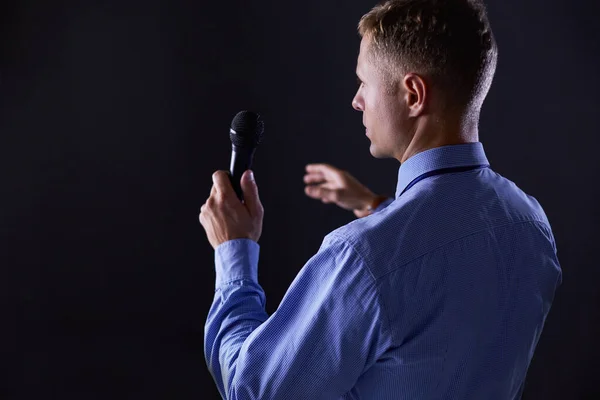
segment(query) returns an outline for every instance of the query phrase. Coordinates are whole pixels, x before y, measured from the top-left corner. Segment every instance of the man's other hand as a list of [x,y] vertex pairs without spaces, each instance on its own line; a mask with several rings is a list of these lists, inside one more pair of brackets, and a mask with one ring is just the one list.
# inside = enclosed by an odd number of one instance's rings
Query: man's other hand
[[244,172],[241,179],[241,186],[244,198],[244,203],[239,200],[230,182],[229,174],[225,171],[217,171],[212,176],[213,184],[210,196],[206,202],[201,208],[199,218],[201,224],[205,230],[209,241],[213,248],[229,240],[245,238],[258,242],[262,232],[264,210],[259,198],[258,189],[251,170]]
[[334,167],[328,164],[308,164],[306,167],[306,175],[304,176],[305,192],[309,197],[320,200],[324,203],[333,203],[346,210],[352,210],[357,217],[363,217],[372,213],[366,209],[370,205],[379,197],[347,172]]

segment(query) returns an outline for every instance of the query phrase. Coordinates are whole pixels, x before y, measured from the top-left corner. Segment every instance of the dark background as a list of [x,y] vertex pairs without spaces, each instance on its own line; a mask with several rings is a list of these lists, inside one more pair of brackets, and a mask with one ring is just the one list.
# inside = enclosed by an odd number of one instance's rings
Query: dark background
[[[266,140],[257,153],[255,171],[266,213],[261,244],[260,281],[267,294],[269,312],[273,312],[299,269],[317,251],[324,234],[354,219],[352,214],[304,197],[302,178],[306,162],[327,162],[346,169],[378,193],[394,194],[398,162],[372,159],[359,114],[350,107],[356,86],[354,71],[359,42],[355,24],[375,3],[371,1],[249,1],[205,2],[179,0],[54,2],[15,0],[0,5],[0,308],[0,399],[217,399],[217,393],[203,359],[203,326],[214,292],[213,252],[197,219],[199,209],[209,195],[212,171],[228,168],[230,149],[228,126],[235,113],[244,108],[261,112],[266,123]],[[597,378],[599,371],[597,266],[599,175],[598,148],[599,33],[594,2],[519,0],[487,0],[489,15],[500,48],[497,74],[482,115],[480,135],[493,168],[539,200],[553,225],[564,276],[528,374],[524,399],[582,399],[600,396]]]

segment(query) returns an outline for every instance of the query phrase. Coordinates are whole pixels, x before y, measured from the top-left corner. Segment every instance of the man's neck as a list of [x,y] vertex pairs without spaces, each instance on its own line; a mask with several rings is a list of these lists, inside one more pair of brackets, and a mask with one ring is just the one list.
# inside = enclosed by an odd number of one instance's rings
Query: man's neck
[[455,123],[449,122],[444,123],[439,120],[435,121],[431,119],[423,119],[422,123],[416,127],[416,131],[406,149],[397,159],[402,163],[411,157],[421,152],[431,149],[443,146],[478,142],[479,140],[477,119],[472,119],[468,121],[458,119]]

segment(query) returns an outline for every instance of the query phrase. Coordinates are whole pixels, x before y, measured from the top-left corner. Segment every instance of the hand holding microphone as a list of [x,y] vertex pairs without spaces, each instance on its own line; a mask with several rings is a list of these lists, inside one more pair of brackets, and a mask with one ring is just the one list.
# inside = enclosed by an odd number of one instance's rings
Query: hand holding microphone
[[257,242],[262,234],[262,229],[264,210],[259,197],[258,189],[251,168],[253,156],[257,145],[262,141],[263,125],[258,114],[244,111],[237,114],[233,121],[230,131],[230,138],[232,142],[232,153],[230,171],[216,171],[213,175],[213,184],[209,198],[201,208],[199,218],[201,224],[205,230],[210,244],[215,248],[225,242],[235,239],[250,239]]

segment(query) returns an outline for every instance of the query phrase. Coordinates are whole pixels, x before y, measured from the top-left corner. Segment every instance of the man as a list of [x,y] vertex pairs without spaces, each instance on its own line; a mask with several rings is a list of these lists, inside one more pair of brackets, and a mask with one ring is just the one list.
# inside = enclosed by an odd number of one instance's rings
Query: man
[[307,166],[306,195],[350,209],[360,218],[326,236],[318,253],[307,262],[288,290],[275,314],[266,315],[264,293],[257,282],[258,242],[261,233],[263,210],[251,171],[242,176],[245,204],[237,200],[224,171],[215,172],[211,196],[201,209],[200,220],[215,251],[217,281],[215,297],[205,326],[206,361],[224,399],[520,399],[525,376],[556,290],[562,279],[554,239],[546,215],[537,201],[491,169],[478,136],[478,120],[482,104],[491,84],[497,60],[496,46],[482,3],[476,0],[390,0],[366,13],[358,26],[362,38],[357,66],[360,87],[352,103],[362,114],[372,156],[379,158],[393,157],[401,162],[395,198],[383,201],[347,173],[325,164]]

